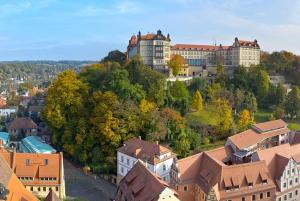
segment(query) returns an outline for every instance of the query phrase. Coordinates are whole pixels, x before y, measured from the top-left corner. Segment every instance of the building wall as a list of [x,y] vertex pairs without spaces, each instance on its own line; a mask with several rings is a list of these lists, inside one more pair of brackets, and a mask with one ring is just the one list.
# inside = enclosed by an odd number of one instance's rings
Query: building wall
[[[134,165],[135,163],[138,159],[127,155],[123,153],[119,152],[117,154],[117,184],[119,184],[119,183],[124,176],[129,172]],[[174,159],[172,158],[170,158],[166,160],[154,165],[149,163],[146,164],[146,166],[151,172],[155,173],[160,177],[167,182],[171,181],[170,180],[170,173],[172,164]]]
[[65,196],[62,197],[61,195],[65,193],[64,192],[65,190],[63,186],[57,185],[50,185],[52,186],[46,185],[25,185],[25,188],[29,191],[34,195],[38,197],[45,198],[48,194],[50,191],[51,188],[62,200]]
[[300,179],[300,171],[299,171],[297,163],[291,158],[285,168],[282,175],[278,181],[277,179],[277,183],[280,188],[281,193],[277,193],[276,199],[278,201],[281,199],[282,201],[287,200],[300,200]]
[[159,201],[167,201],[165,200],[172,201],[179,201],[179,199],[174,195],[174,191],[169,188],[165,188],[161,193],[159,196],[160,197],[156,200]]

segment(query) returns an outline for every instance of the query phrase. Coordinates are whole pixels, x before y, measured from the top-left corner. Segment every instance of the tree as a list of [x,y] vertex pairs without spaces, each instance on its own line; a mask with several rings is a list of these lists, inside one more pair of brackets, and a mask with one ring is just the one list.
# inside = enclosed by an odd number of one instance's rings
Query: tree
[[184,58],[180,55],[177,55],[177,54],[173,56],[168,63],[168,66],[172,71],[173,76],[177,76],[180,73],[181,69],[185,68],[185,62]]
[[114,51],[110,51],[107,56],[103,58],[101,62],[108,62],[108,61],[112,62],[116,62],[120,64],[120,65],[124,65],[126,60],[126,54],[118,50],[112,50]]
[[155,102],[157,106],[160,106],[164,104],[165,92],[165,77],[160,73],[151,69],[151,68],[147,67],[143,64],[142,59],[138,56],[134,56],[125,67],[129,74],[129,79],[131,84],[138,84],[142,86],[144,91],[146,91],[147,96],[146,98],[147,100]]
[[234,83],[235,88],[243,89],[245,90],[249,89],[249,79],[248,74],[246,68],[242,66],[239,66],[235,68],[234,71],[232,81],[233,85]]
[[139,107],[141,111],[141,112],[145,113],[150,112],[156,109],[156,104],[152,102],[148,101],[144,99],[142,99],[139,105]]
[[257,75],[256,78],[255,83],[255,87],[257,94],[257,98],[258,96],[259,103],[263,103],[262,102],[268,93],[269,87],[269,77],[268,73],[264,70],[259,70]]
[[170,93],[172,100],[172,105],[180,111],[182,115],[186,113],[190,104],[189,103],[189,93],[185,84],[183,83],[185,82],[176,81],[172,83],[172,84],[169,88]]
[[224,135],[228,135],[232,133],[234,128],[234,124],[232,114],[232,110],[227,100],[223,99],[218,99],[214,101],[214,104],[217,109],[217,127],[218,133]]
[[277,119],[281,119],[285,117],[285,110],[281,107],[277,106],[279,107],[276,107],[273,113],[274,118]]
[[197,111],[198,111],[202,110],[203,106],[203,102],[202,97],[199,91],[197,90],[194,95],[192,101],[192,108],[196,110]]
[[227,74],[225,72],[224,66],[219,64],[218,66],[217,64],[217,70],[215,82],[220,84],[223,87],[225,87],[227,84],[229,80],[229,78]]
[[187,135],[186,131],[183,128],[177,138],[177,139],[174,144],[174,149],[176,153],[177,153],[179,158],[182,158],[188,156],[190,152],[190,142]]
[[253,123],[253,118],[252,118],[250,113],[249,110],[245,109],[244,109],[240,112],[239,116],[238,127],[240,131],[243,131],[249,128]]
[[288,93],[287,99],[285,105],[285,110],[288,115],[292,118],[296,117],[300,112],[300,91],[299,87],[295,86],[294,86],[289,94]]

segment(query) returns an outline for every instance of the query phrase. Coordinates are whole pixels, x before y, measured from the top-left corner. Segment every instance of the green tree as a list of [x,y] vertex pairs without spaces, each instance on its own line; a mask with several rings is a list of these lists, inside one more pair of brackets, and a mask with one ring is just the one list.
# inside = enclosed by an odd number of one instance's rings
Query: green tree
[[126,54],[118,50],[112,50],[114,51],[110,51],[107,56],[102,59],[102,62],[116,62],[120,64],[120,65],[124,65],[126,60]]
[[172,71],[173,76],[177,76],[180,72],[185,66],[185,62],[184,58],[180,55],[177,55],[177,54],[173,56],[168,63],[168,66]]
[[289,94],[288,93],[287,99],[285,105],[285,110],[288,115],[292,118],[296,117],[300,112],[300,91],[299,87],[295,86],[294,86]]
[[170,94],[172,98],[172,103],[173,107],[178,109],[181,113],[182,115],[186,113],[188,110],[190,104],[189,103],[189,93],[185,84],[183,83],[185,82],[176,81],[172,83],[172,84],[169,88]]
[[225,87],[229,81],[229,78],[225,71],[224,66],[219,64],[218,66],[217,64],[217,70],[215,82],[220,84],[223,87]]
[[277,106],[279,107],[276,107],[273,113],[274,118],[277,119],[281,119],[285,117],[285,110],[281,107]]
[[188,136],[185,130],[183,129],[182,129],[177,139],[174,144],[174,149],[176,153],[177,153],[179,158],[182,158],[188,156],[190,152],[190,146],[191,148],[190,142],[188,138]]
[[198,111],[202,110],[203,106],[203,102],[202,97],[199,91],[197,90],[194,95],[192,101],[192,108],[196,110],[197,111]]

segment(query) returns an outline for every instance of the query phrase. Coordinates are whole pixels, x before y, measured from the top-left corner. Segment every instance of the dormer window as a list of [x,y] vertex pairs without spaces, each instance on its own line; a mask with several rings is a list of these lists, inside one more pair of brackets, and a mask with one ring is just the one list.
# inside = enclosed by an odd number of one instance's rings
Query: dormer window
[[265,179],[263,180],[262,181],[263,184],[267,184],[267,179]]
[[29,166],[30,164],[30,160],[28,159],[26,159],[26,166]]
[[234,190],[239,190],[239,185],[235,185],[237,186],[234,186]]

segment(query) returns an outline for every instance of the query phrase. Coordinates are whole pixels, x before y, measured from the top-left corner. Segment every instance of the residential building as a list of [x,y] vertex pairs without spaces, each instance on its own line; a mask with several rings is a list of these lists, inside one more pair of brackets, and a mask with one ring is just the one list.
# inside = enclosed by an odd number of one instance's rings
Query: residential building
[[249,129],[240,133],[234,135],[228,138],[225,145],[226,147],[230,147],[233,151],[232,161],[235,163],[243,163],[251,161],[251,157],[253,153],[259,150],[265,149],[287,143],[289,143],[293,134],[287,127],[287,123],[280,119],[281,120],[277,120],[261,123],[255,124]]
[[0,108],[2,108],[6,106],[7,105],[7,101],[6,98],[5,98],[1,96],[0,97]]
[[168,184],[156,175],[157,174],[150,172],[142,161],[138,160],[131,169],[128,173],[120,182],[115,199],[115,201],[125,201],[123,200],[130,201],[161,201],[165,200],[172,201],[180,201],[177,197],[177,193],[173,189],[169,188]]
[[38,201],[38,200],[32,193],[28,191],[18,179],[9,166],[1,154],[0,155],[0,201]]
[[154,69],[164,73],[169,73],[168,69],[167,64],[170,59],[171,52],[170,51],[170,38],[169,34],[166,36],[162,34],[161,30],[158,30],[156,34],[152,33],[150,33],[143,35],[142,35],[140,31],[137,36],[133,35],[129,41],[129,43],[127,49],[127,57],[130,58],[134,57],[135,55],[139,55],[142,59],[145,64],[146,65]]
[[145,163],[148,170],[156,174],[164,180],[164,181],[169,182],[170,180],[170,172],[173,161],[176,157],[176,156],[172,151],[165,147],[158,144],[159,143],[154,143],[142,140],[140,138],[136,139],[132,139],[125,142],[123,146],[118,149],[117,156],[117,183],[121,182],[120,181],[130,170],[133,167],[137,160],[141,160]]
[[18,117],[12,121],[8,128],[8,133],[9,131],[10,136],[21,139],[27,136],[36,135],[37,133],[37,126],[33,120],[31,118],[27,117]]
[[56,153],[56,150],[48,144],[45,143],[40,137],[36,136],[28,136],[21,140],[20,147],[20,151],[24,153],[36,153],[49,154]]
[[41,154],[23,153],[9,152],[3,149],[0,149],[0,154],[6,161],[9,166],[12,170],[28,191],[30,191],[34,196],[45,198],[51,190],[55,192],[61,200],[65,198],[65,185],[64,174],[63,155],[62,153],[50,154]]
[[56,193],[52,190],[50,190],[49,194],[47,196],[44,201],[61,201],[61,198],[60,200]]
[[6,107],[1,107],[0,110],[0,116],[5,117],[11,117],[12,115],[17,113],[17,107],[15,106],[4,106]]
[[260,47],[257,40],[250,41],[240,40],[236,37],[232,45],[227,46],[219,45],[208,45],[186,44],[180,44],[170,45],[171,40],[169,35],[166,37],[162,35],[160,30],[155,34],[149,34],[143,35],[139,32],[138,36],[133,35],[129,41],[127,49],[127,55],[129,59],[136,55],[140,55],[146,65],[150,66],[154,69],[158,69],[164,72],[169,72],[168,69],[167,64],[170,59],[170,56],[177,54],[183,57],[188,65],[186,72],[182,72],[181,75],[190,76],[207,76],[209,71],[211,74],[216,73],[216,66],[219,64],[224,65],[225,69],[232,71],[234,67],[241,65],[245,67],[249,67],[252,65],[258,65],[260,62]]
[[300,144],[295,145],[285,144],[283,145],[264,150],[261,150],[254,154],[252,158],[253,161],[262,161],[266,162],[268,168],[272,179],[276,186],[276,201],[283,201],[290,200],[288,201],[296,200],[300,200],[300,156]]
[[275,195],[276,187],[271,177],[266,164],[264,161],[259,161],[251,163],[239,164],[229,164],[228,161],[231,154],[231,150],[224,147],[210,151],[201,153],[185,158],[179,160],[172,165],[171,176],[172,176],[170,184],[177,192],[181,201],[251,201],[259,200],[270,201],[275,199]]

